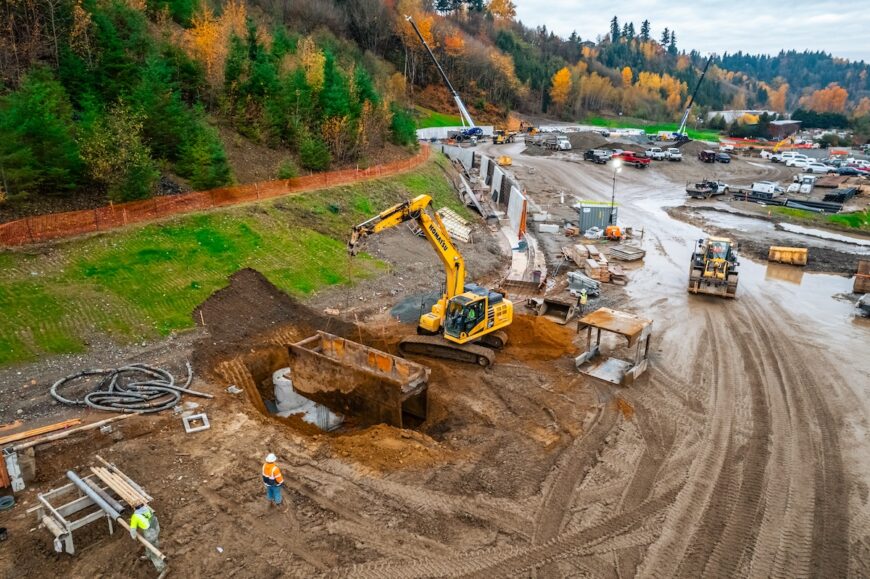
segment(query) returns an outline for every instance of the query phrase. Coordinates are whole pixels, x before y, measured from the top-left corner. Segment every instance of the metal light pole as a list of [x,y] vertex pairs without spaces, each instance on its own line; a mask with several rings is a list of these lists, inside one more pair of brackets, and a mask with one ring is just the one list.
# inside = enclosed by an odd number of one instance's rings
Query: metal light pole
[[610,222],[611,226],[616,224],[615,211],[615,192],[616,178],[617,174],[621,171],[621,161],[617,159],[613,161],[613,168],[614,166],[612,181],[612,196],[611,201]]

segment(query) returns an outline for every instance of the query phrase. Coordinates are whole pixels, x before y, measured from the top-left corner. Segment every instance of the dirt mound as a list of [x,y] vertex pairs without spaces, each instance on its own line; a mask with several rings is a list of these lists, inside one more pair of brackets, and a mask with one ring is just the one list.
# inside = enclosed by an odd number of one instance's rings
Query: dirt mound
[[336,455],[347,458],[378,471],[388,471],[408,468],[428,466],[445,460],[448,454],[435,440],[421,433],[408,430],[404,430],[381,424],[351,434],[328,437],[329,444]]
[[553,152],[544,148],[540,146],[534,145],[528,145],[522,152],[523,155],[534,156],[549,156],[553,154]]
[[680,149],[684,157],[695,157],[702,151],[710,149],[716,150],[716,147],[704,142],[696,141],[690,141],[690,142],[683,144]]
[[230,358],[249,348],[252,344],[264,342],[269,334],[280,329],[283,335],[291,339],[302,339],[320,330],[347,337],[353,336],[354,325],[323,315],[305,306],[276,287],[259,272],[248,268],[237,271],[229,277],[228,286],[214,293],[193,311],[193,319],[198,326],[204,326],[210,335],[195,345],[194,361],[197,371],[206,371],[220,360]]
[[595,132],[588,131],[586,132],[578,132],[568,133],[568,138],[574,150],[575,149],[583,150],[599,148],[607,143],[607,139]]
[[602,146],[603,148],[614,149],[621,149],[625,151],[639,152],[643,152],[646,148],[645,146],[633,142],[613,141],[607,141]]
[[543,317],[525,316],[514,316],[512,324],[508,327],[507,331],[509,338],[506,351],[509,355],[521,360],[552,360],[574,354],[577,350],[573,342],[575,334],[571,326],[561,326]]

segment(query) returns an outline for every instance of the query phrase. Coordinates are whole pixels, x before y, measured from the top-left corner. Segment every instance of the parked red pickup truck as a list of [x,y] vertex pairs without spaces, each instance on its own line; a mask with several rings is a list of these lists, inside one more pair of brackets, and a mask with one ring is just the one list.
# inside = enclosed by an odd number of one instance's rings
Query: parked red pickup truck
[[651,162],[650,158],[642,154],[636,153],[629,151],[623,151],[623,152],[613,156],[612,159],[616,160],[617,159],[626,164],[632,165],[640,169],[648,167]]

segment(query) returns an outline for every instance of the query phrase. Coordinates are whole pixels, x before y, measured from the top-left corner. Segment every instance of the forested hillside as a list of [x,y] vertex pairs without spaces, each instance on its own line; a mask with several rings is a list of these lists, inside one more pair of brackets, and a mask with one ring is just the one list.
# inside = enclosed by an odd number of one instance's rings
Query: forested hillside
[[[659,121],[678,119],[706,57],[678,45],[678,33],[660,22],[620,22],[618,15],[596,40],[558,37],[544,27],[531,28],[517,21],[512,0],[324,0],[301,2],[286,0],[5,0],[0,6],[0,202],[47,197],[88,195],[122,201],[187,188],[204,189],[236,181],[230,152],[242,145],[254,151],[247,159],[278,158],[267,178],[288,177],[300,172],[374,163],[414,144],[414,103],[453,113],[451,99],[404,15],[411,15],[476,118],[500,125],[511,110],[576,120],[592,115],[617,114]],[[805,119],[834,118],[832,126],[852,123],[870,130],[870,88],[867,64],[842,61],[820,52],[786,52],[773,57],[726,53],[715,58],[698,95],[693,119],[711,108],[765,108],[784,113],[799,109]]]

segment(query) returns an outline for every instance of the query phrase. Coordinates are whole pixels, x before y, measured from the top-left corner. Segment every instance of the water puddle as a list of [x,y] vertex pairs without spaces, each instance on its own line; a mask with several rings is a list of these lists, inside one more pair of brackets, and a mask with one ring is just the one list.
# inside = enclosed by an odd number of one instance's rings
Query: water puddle
[[788,223],[780,223],[779,227],[786,231],[823,239],[830,240],[867,247],[870,247],[870,240],[835,233],[828,231],[804,227]]
[[789,246],[793,245],[824,248],[846,253],[862,255],[867,253],[866,247],[870,247],[870,241],[829,232],[785,223],[777,225],[769,221],[732,213],[705,209],[701,209],[696,212],[710,224],[727,230],[740,232],[752,236],[762,236],[774,245]]

